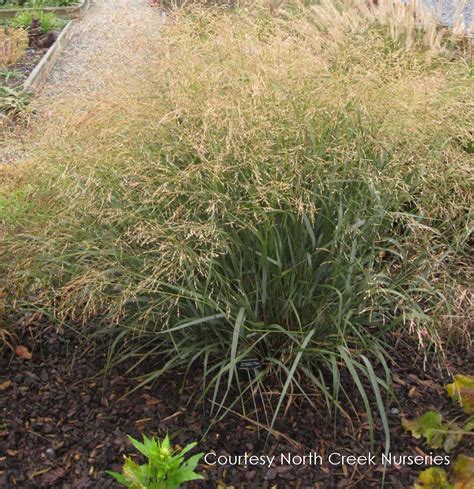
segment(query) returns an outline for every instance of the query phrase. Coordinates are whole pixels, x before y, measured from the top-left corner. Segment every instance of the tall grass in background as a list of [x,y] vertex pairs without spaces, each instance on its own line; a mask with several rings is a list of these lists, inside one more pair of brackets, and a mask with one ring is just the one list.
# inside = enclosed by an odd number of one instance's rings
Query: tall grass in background
[[[389,375],[390,331],[414,337],[424,349],[441,345],[450,321],[467,324],[466,305],[471,299],[468,276],[472,267],[468,249],[472,226],[472,65],[453,39],[440,29],[417,7],[382,1],[377,10],[364,3],[326,0],[311,8],[292,1],[273,11],[258,6],[236,9],[190,7],[172,14],[139,73],[124,74],[98,99],[63,103],[65,127],[41,131],[45,142],[36,159],[5,183],[3,193],[4,263],[9,310],[37,312],[55,321],[93,324],[97,334],[114,334],[110,362],[133,358],[138,362],[156,355],[160,365],[143,380],[152,381],[168,370],[183,368],[200,377],[204,395],[224,410],[245,397],[234,390],[238,361],[257,357],[264,366],[253,382],[260,382],[269,372],[282,382],[274,415],[274,422],[289,392],[310,396],[311,385],[332,409],[340,397],[340,368],[348,369],[370,414],[367,385],[373,390],[379,411],[383,413],[382,393]],[[381,364],[387,378],[375,374],[374,364]],[[451,292],[464,294],[465,302],[458,304]]]

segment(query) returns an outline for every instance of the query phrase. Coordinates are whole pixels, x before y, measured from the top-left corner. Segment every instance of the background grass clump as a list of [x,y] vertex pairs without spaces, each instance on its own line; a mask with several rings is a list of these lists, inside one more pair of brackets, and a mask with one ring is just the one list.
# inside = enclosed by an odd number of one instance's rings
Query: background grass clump
[[[464,53],[419,10],[414,24],[412,7],[382,2],[378,10],[359,2],[341,4],[335,0],[312,7],[291,3],[273,11],[259,6],[235,9],[191,7],[174,12],[156,44],[142,38],[146,54],[140,67],[113,79],[102,96],[62,104],[65,122],[61,129],[41,127],[42,145],[20,176],[6,178],[0,200],[3,212],[3,266],[9,311],[36,311],[54,321],[92,323],[98,334],[116,334],[111,359],[160,357],[159,367],[145,380],[153,380],[166,370],[181,367],[201,372],[204,393],[223,406],[236,402],[233,386],[238,360],[255,356],[264,363],[262,374],[277,373],[282,385],[278,409],[289,390],[316,388],[330,405],[338,399],[340,366],[346,365],[366,401],[363,377],[371,385],[383,410],[379,389],[386,384],[375,375],[372,362],[384,364],[392,330],[415,337],[424,348],[441,345],[452,324],[468,325],[467,306],[472,299],[468,277],[473,265],[468,251],[472,227],[472,153],[466,150],[472,142],[472,70]],[[464,295],[460,303],[451,291]]]

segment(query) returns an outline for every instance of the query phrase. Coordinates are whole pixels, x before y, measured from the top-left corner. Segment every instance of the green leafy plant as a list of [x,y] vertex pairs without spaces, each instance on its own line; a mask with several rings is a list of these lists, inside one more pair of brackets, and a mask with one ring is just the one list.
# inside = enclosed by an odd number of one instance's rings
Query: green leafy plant
[[453,487],[450,483],[446,472],[444,469],[437,467],[433,467],[425,470],[420,473],[416,482],[413,489],[453,489]]
[[422,437],[426,440],[427,445],[431,448],[442,448],[448,453],[459,444],[464,435],[472,436],[474,429],[474,423],[470,418],[464,425],[460,425],[452,420],[448,423],[443,423],[441,414],[435,411],[428,411],[417,418],[410,420],[406,419],[402,419],[402,425],[406,430],[411,432],[414,438],[418,439]]
[[[412,432],[413,437],[418,438],[424,437],[428,446],[432,448],[442,448],[448,453],[458,445],[464,435],[474,436],[474,420],[471,416],[461,428],[457,422],[443,423],[441,414],[435,411],[428,411],[421,416],[412,420],[402,419],[402,424],[405,429]],[[474,485],[474,459],[463,454],[459,454],[453,467],[452,475],[449,482],[446,470],[436,467],[427,469],[421,472],[415,484],[413,489],[471,489]],[[455,375],[455,381],[447,386],[447,394],[455,401],[460,401],[465,411],[470,413],[472,389],[473,385],[473,378],[465,375]]]
[[461,454],[457,458],[453,466],[453,468],[449,477],[445,469],[437,467],[428,468],[420,473],[414,485],[414,489],[472,489],[474,486],[474,458]]
[[446,389],[449,396],[455,401],[459,402],[465,412],[470,414],[474,412],[474,376],[463,375],[457,374],[453,383],[447,385]]
[[0,86],[0,111],[6,114],[15,115],[19,114],[25,110],[29,103],[31,98],[31,94],[22,88],[11,88],[4,86]]
[[45,7],[61,7],[74,5],[80,3],[76,0],[0,0],[0,9],[27,8],[35,8],[39,9]]
[[9,23],[12,27],[18,28],[22,28],[26,30],[29,28],[34,19],[38,20],[41,31],[46,34],[52,31],[59,30],[67,23],[62,19],[59,18],[52,13],[40,11],[29,11],[25,10],[17,13],[15,17],[10,20]]
[[6,69],[0,71],[0,77],[1,77],[7,82],[11,79],[19,79],[23,77],[23,73],[17,70],[12,70]]
[[77,0],[28,0],[25,5],[32,8],[51,7],[61,7],[74,5],[80,2]]
[[168,436],[161,442],[153,437],[150,439],[143,435],[143,443],[129,436],[129,438],[136,449],[148,459],[147,464],[139,465],[130,458],[126,458],[122,473],[108,471],[119,483],[130,489],[174,489],[179,488],[181,484],[189,481],[203,479],[203,476],[195,472],[195,468],[203,454],[199,453],[190,457],[186,461],[184,457],[197,443],[192,443],[180,450],[174,451],[170,445],[170,441]]
[[27,31],[30,26],[33,19],[39,15],[39,11],[37,12],[23,11],[19,11],[13,18],[8,21],[9,25],[15,28],[21,28]]
[[418,439],[424,437],[428,445],[432,448],[439,448],[442,446],[443,438],[443,431],[442,415],[435,411],[428,411],[419,417],[412,420],[402,419],[402,424],[406,431],[411,431],[413,437]]

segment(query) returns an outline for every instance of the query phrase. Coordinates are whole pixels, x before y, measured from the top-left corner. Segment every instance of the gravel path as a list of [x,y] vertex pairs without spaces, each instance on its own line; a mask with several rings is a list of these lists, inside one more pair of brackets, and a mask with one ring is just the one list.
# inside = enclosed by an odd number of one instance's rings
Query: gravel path
[[[106,84],[106,80],[115,76],[120,77],[122,69],[133,70],[133,66],[140,66],[136,59],[141,56],[146,56],[146,49],[141,49],[137,37],[141,39],[149,34],[151,40],[162,24],[162,18],[159,11],[150,7],[146,0],[95,0],[83,19],[75,23],[73,37],[55,66],[39,99],[60,96],[69,93],[88,93],[102,90]],[[127,59],[131,52],[130,47],[132,43],[137,43],[137,49],[133,51],[133,59]]]
[[437,0],[423,0],[424,3],[435,11],[442,24],[451,26],[455,23],[455,19],[461,19],[471,36],[474,34],[472,22],[474,22],[474,0],[445,0],[441,1]]
[[[140,76],[139,70],[150,49],[157,40],[163,18],[159,10],[150,6],[147,0],[92,0],[91,5],[83,18],[75,22],[72,39],[64,50],[49,76],[45,86],[32,104],[35,114],[34,120],[54,119],[54,124],[61,125],[61,118],[56,108],[66,98],[69,105],[74,104],[76,98],[78,108],[83,97],[99,97],[109,84],[122,77],[125,70],[128,74],[132,73],[136,76]],[[12,132],[7,131],[2,137],[0,144],[0,163],[20,162],[26,158],[22,134],[27,137],[27,131],[17,128]],[[31,151],[35,149],[30,143],[26,145]]]

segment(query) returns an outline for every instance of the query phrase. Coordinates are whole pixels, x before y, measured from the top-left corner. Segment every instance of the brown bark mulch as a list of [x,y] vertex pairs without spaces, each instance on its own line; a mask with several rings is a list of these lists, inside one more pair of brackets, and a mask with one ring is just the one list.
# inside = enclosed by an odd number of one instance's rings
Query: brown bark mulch
[[33,46],[28,48],[19,62],[8,66],[0,75],[0,84],[7,87],[12,88],[18,87],[27,80],[28,77],[47,51],[47,48],[37,47]]
[[[107,469],[120,470],[124,454],[134,454],[126,434],[138,437],[143,433],[162,437],[168,432],[174,444],[182,446],[197,440],[199,451],[214,451],[219,455],[292,455],[307,455],[313,452],[325,457],[332,452],[349,455],[367,455],[370,450],[368,424],[355,389],[346,381],[345,386],[360,415],[347,410],[347,416],[338,415],[336,426],[329,420],[324,405],[316,399],[313,407],[295,395],[285,417],[277,421],[273,435],[258,426],[254,413],[246,417],[231,413],[210,428],[206,407],[195,402],[193,378],[182,386],[182,377],[169,375],[124,397],[137,384],[124,376],[125,367],[116,369],[104,378],[101,373],[106,357],[106,346],[79,343],[77,334],[65,331],[58,333],[49,329],[33,341],[27,334],[19,341],[33,352],[32,360],[24,360],[5,348],[0,361],[0,488],[115,488],[119,485],[103,471]],[[199,466],[207,480],[189,487],[280,488],[380,488],[383,470],[380,465],[330,466],[325,462],[321,465],[277,463],[270,467],[254,466]],[[443,386],[451,377],[434,363],[422,369],[422,356],[400,347],[394,381],[396,397],[390,404],[391,451],[398,455],[429,455],[432,451],[403,431],[400,421],[402,416],[413,417],[431,409],[439,410],[448,418],[462,416],[461,412],[445,395]],[[409,488],[424,466],[389,465],[385,477],[386,488]],[[474,358],[460,348],[448,352],[448,362],[453,372],[470,373]],[[377,421],[375,454],[379,460],[383,444],[383,429]],[[473,449],[466,440],[451,456],[460,451],[466,453]],[[259,422],[264,422],[261,408]]]

